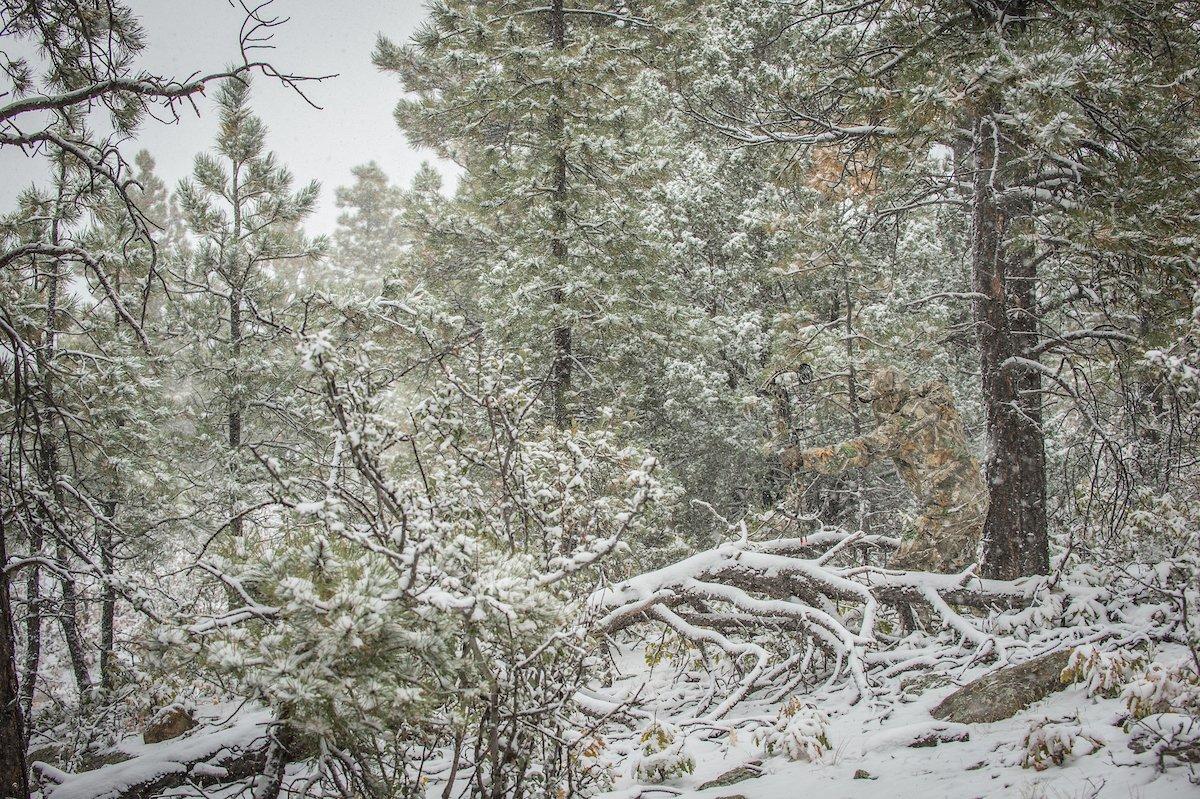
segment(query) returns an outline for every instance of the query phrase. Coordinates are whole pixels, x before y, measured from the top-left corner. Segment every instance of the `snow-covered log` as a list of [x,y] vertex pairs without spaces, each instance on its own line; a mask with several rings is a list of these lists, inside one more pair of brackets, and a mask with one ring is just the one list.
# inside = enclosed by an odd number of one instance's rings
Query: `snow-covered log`
[[225,724],[196,730],[181,737],[154,744],[143,744],[137,739],[120,747],[118,753],[129,758],[88,771],[69,773],[44,763],[33,763],[32,770],[41,787],[43,799],[148,799],[170,789],[189,785],[199,787],[228,784],[262,774],[270,735],[271,718],[265,710],[243,714]]
[[869,651],[880,648],[879,614],[882,607],[917,606],[922,617],[951,631],[978,654],[1007,659],[1005,644],[984,630],[975,620],[955,607],[1007,609],[1026,604],[1042,582],[1040,578],[1008,582],[976,578],[971,570],[955,575],[890,570],[868,565],[831,566],[831,560],[854,550],[895,548],[897,540],[889,537],[824,530],[805,537],[760,541],[733,541],[597,591],[588,599],[598,633],[611,633],[642,621],[659,622],[696,646],[713,645],[726,654],[742,671],[741,681],[710,714],[715,719],[725,714],[751,691],[787,670],[772,664],[773,654],[754,634],[769,630],[794,634],[835,660],[834,674],[848,674],[862,696],[873,692],[866,673]]

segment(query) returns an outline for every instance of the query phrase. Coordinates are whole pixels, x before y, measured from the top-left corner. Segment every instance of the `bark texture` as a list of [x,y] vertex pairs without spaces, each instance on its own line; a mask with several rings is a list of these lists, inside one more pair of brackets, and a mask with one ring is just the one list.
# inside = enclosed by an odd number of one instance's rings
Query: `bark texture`
[[[553,146],[551,260],[555,273],[552,278],[554,285],[551,296],[555,322],[552,334],[553,357],[551,375],[553,411],[555,425],[560,428],[569,427],[572,420],[570,397],[572,378],[572,329],[566,318],[565,293],[560,284],[566,280],[568,265],[568,249],[566,240],[567,216],[567,161],[564,112],[564,88],[560,80],[554,81],[548,131]],[[563,0],[552,0],[549,17],[551,43],[554,50],[560,52],[565,49],[566,24]]]
[[29,796],[29,790],[25,759],[25,733],[17,675],[15,639],[8,578],[3,566],[7,564],[6,533],[0,520],[0,795],[5,799],[24,799]]
[[[1004,189],[1020,184],[1021,150],[999,123],[1003,115],[1000,91],[992,89],[981,98],[973,118],[972,268],[975,326],[979,349],[988,445],[986,466],[989,500],[984,528],[983,575],[997,580],[1048,572],[1044,434],[1041,423],[1042,413],[1041,374],[1029,360],[1039,337],[1034,312],[1038,277],[1034,258],[1018,242],[1032,215],[1027,202],[1005,201]],[[1022,15],[1027,3],[991,3],[992,20]],[[1013,36],[1016,24],[1005,24],[1004,30]]]

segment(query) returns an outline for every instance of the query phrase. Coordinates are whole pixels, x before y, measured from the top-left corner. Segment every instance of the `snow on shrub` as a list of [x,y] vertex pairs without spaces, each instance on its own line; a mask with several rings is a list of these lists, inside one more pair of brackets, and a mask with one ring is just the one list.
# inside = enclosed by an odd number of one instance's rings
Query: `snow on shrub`
[[[569,700],[582,676],[593,672],[576,597],[593,589],[607,556],[627,550],[626,541],[662,528],[658,502],[664,495],[653,457],[621,443],[613,432],[550,429],[526,413],[539,389],[532,378],[522,379],[515,357],[441,363],[443,377],[414,397],[378,389],[376,375],[351,353],[318,339],[307,343],[303,354],[327,407],[319,433],[330,440],[330,468],[316,478],[291,478],[281,463],[265,462],[280,504],[276,530],[238,557],[211,556],[200,564],[235,605],[215,604],[210,616],[164,625],[155,651],[182,668],[195,664],[225,677],[236,695],[265,703],[296,732],[326,748],[374,753],[381,729],[395,734],[395,748],[368,764],[378,778],[395,773],[390,764],[478,738],[486,748],[473,765],[481,780],[534,792],[554,790],[578,764],[564,749],[564,732],[574,725]],[[410,779],[402,774],[396,794],[418,789],[420,770]]]
[[[1156,758],[1160,769],[1165,768],[1167,757],[1185,762],[1200,763],[1200,720],[1193,716],[1175,713],[1161,713],[1148,716],[1135,723],[1129,748],[1139,752],[1151,752]],[[1193,782],[1196,777],[1193,771]]]
[[1142,675],[1127,684],[1121,692],[1122,701],[1133,719],[1138,720],[1154,714],[1174,712],[1200,717],[1200,676],[1191,660],[1184,658],[1171,663],[1152,663]]
[[633,758],[633,773],[639,781],[656,784],[663,783],[694,771],[695,761],[687,745],[686,737],[677,727],[661,721],[653,721],[645,728],[639,737],[639,747]]
[[1022,745],[1024,752],[1020,764],[1025,768],[1033,768],[1039,771],[1047,769],[1052,765],[1061,766],[1072,756],[1092,754],[1104,745],[1103,737],[1091,730],[1086,730],[1077,715],[1076,716],[1068,719],[1053,720],[1045,717],[1034,720],[1024,738]]
[[773,725],[756,733],[756,740],[766,755],[785,754],[790,760],[815,762],[820,760],[830,748],[827,717],[814,704],[792,697],[781,709],[779,715]]
[[1114,575],[1106,570],[1098,569],[1089,564],[1080,563],[1065,571],[1056,582],[1038,586],[1028,607],[1002,614],[993,619],[991,632],[1025,640],[1041,631],[1065,627],[1091,627],[1111,621],[1114,601]]
[[[576,739],[573,749],[577,772],[598,791],[610,790],[613,786],[616,776],[613,764],[605,756],[607,752],[607,743],[603,737],[597,734],[590,734]],[[561,793],[564,797],[569,795],[567,786],[563,785]]]
[[1105,651],[1094,645],[1089,644],[1074,649],[1066,666],[1061,673],[1061,679],[1064,684],[1083,682],[1088,695],[1115,698],[1120,695],[1124,685],[1131,680],[1145,667],[1146,659],[1143,654],[1121,650]]

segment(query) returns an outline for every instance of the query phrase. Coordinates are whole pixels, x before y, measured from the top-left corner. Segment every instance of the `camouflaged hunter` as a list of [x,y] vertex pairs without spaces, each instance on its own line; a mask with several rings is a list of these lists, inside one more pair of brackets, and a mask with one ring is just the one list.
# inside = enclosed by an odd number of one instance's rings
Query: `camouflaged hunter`
[[975,561],[984,521],[987,494],[978,464],[967,448],[965,432],[947,385],[936,381],[912,389],[904,372],[888,366],[873,374],[868,394],[878,426],[866,435],[833,446],[804,449],[793,447],[784,451],[782,461],[788,470],[836,474],[850,468],[864,467],[883,457],[890,457],[921,508],[920,515],[904,534],[902,544],[887,565],[893,568],[949,573],[961,571]]

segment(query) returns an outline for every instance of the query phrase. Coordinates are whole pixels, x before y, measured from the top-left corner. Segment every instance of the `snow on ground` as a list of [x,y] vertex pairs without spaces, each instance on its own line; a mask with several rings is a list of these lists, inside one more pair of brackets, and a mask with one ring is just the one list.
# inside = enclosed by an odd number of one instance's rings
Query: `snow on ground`
[[[933,719],[929,712],[955,688],[987,672],[988,666],[976,666],[955,676],[955,681],[922,690],[914,685],[900,693],[852,703],[852,690],[839,689],[798,696],[811,701],[828,720],[828,751],[812,763],[764,753],[758,734],[770,728],[789,697],[741,702],[727,718],[715,721],[693,716],[710,686],[693,663],[681,670],[665,660],[650,668],[640,648],[629,648],[618,657],[619,680],[589,692],[588,709],[597,714],[613,713],[621,702],[636,696],[639,703],[628,709],[640,725],[656,719],[686,732],[685,748],[695,762],[694,772],[660,785],[641,784],[634,776],[639,757],[637,732],[611,735],[604,759],[614,776],[614,788],[599,799],[724,799],[918,799],[1008,797],[1023,799],[1160,799],[1200,796],[1200,768],[1168,760],[1169,768],[1159,771],[1154,754],[1129,750],[1130,734],[1114,723],[1124,715],[1120,700],[1088,697],[1081,683],[1057,692],[1008,719],[996,723],[966,725]],[[134,759],[74,775],[43,765],[35,767],[42,777],[45,799],[112,799],[135,785],[150,785],[169,774],[185,774],[212,787],[200,790],[167,790],[168,794],[221,796],[222,770],[248,748],[260,744],[270,717],[259,707],[222,707],[203,711],[199,726],[178,739],[146,745],[135,736],[114,748]],[[1033,723],[1046,718],[1065,721],[1099,743],[1098,750],[1083,744],[1062,764],[1039,771],[1021,766],[1024,739]],[[703,783],[749,763],[760,764],[761,776],[701,791]],[[969,740],[912,747],[936,734],[946,738],[965,737]],[[1157,659],[1165,662],[1182,656],[1182,647],[1164,647]],[[442,796],[443,783],[430,783],[427,796]]]
[[[1189,782],[1189,765],[1177,763],[1160,773],[1152,753],[1137,754],[1126,746],[1131,736],[1112,723],[1123,715],[1119,700],[1090,698],[1079,685],[1054,693],[1011,718],[991,724],[952,725],[932,719],[929,711],[958,686],[950,683],[891,703],[864,701],[851,706],[846,693],[812,697],[829,719],[829,750],[819,762],[793,762],[782,756],[766,757],[749,732],[715,736],[687,716],[686,703],[656,718],[688,729],[688,747],[695,760],[695,772],[660,786],[638,785],[632,776],[630,753],[637,741],[613,742],[615,790],[603,795],[605,799],[657,799],[674,795],[694,799],[742,796],[748,799],[881,799],[925,799],[986,797],[1163,799],[1200,796],[1200,786]],[[1098,752],[1070,756],[1063,765],[1040,771],[1021,767],[1024,738],[1032,723],[1043,718],[1073,720],[1077,713],[1084,732],[1103,742]],[[661,671],[636,664],[636,652],[621,659],[627,674],[607,692],[637,692],[671,706],[671,679]],[[699,785],[753,760],[762,760],[763,777],[699,791]],[[728,728],[740,720],[774,718],[780,706],[747,701],[741,704],[719,725]],[[907,744],[934,728],[968,731],[970,740],[911,749]],[[987,671],[977,667],[958,680],[960,685]]]
[[117,799],[136,789],[143,789],[187,775],[196,780],[218,782],[227,775],[226,765],[231,765],[249,749],[261,745],[271,718],[268,711],[261,708],[231,709],[227,706],[206,708],[201,714],[197,728],[177,738],[153,744],[145,744],[139,736],[131,736],[112,748],[112,753],[131,758],[88,771],[70,774],[43,763],[33,765],[35,773],[43,784],[44,799]]

